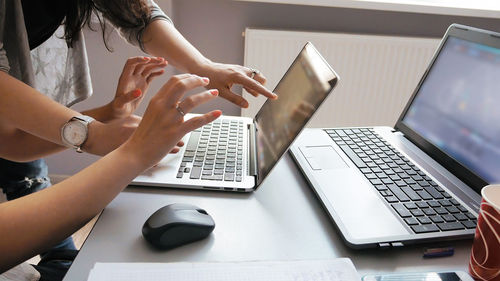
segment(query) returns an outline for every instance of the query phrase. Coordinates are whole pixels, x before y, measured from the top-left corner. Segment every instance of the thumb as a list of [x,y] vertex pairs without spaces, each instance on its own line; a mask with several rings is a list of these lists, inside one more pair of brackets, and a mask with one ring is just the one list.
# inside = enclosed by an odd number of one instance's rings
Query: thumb
[[139,89],[135,89],[117,98],[116,101],[117,106],[122,106],[139,98],[142,96],[142,91]]

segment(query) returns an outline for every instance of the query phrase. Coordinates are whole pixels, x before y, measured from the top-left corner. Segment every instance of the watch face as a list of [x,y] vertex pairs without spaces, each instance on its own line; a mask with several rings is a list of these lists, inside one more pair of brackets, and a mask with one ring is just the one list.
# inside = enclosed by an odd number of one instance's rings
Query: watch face
[[72,145],[77,146],[81,145],[84,142],[87,135],[87,129],[85,125],[80,122],[76,121],[73,121],[66,124],[63,129],[63,136],[66,141],[67,142]]

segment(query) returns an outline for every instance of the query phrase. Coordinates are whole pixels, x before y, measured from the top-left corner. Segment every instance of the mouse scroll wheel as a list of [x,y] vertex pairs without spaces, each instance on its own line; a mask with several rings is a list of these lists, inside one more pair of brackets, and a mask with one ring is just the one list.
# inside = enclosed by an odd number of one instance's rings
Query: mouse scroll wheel
[[205,210],[201,209],[197,209],[198,212],[203,214],[208,215],[208,214]]

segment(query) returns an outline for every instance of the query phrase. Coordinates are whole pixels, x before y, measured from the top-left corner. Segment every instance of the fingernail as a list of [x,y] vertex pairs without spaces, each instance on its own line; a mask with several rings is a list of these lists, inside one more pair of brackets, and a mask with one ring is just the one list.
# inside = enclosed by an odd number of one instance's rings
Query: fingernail
[[222,111],[218,110],[215,111],[211,114],[215,117],[218,117],[222,115]]
[[209,91],[213,96],[218,96],[218,92],[219,93],[217,89],[213,89]]
[[273,94],[273,98],[276,99],[278,98],[278,95],[274,93]]
[[210,82],[208,81],[210,81],[208,77],[203,77],[201,78],[203,82],[208,83]]
[[245,108],[248,107],[248,103],[246,101],[242,101],[241,103],[240,101],[240,106]]
[[134,98],[137,98],[141,96],[142,92],[140,89],[137,89],[133,91],[133,94]]

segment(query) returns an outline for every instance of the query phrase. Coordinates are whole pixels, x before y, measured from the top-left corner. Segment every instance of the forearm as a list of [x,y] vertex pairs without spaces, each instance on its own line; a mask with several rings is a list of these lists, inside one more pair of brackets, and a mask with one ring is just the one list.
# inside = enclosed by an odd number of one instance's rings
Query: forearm
[[111,111],[110,106],[111,105],[107,104],[106,105],[96,108],[83,111],[82,114],[90,116],[99,121],[105,123],[110,121],[114,119],[112,109]]
[[171,23],[163,20],[157,20],[150,23],[145,30],[143,34],[143,39],[145,50],[151,55],[164,57],[169,63],[181,71],[198,74],[211,61],[206,58],[190,43],[183,37]]
[[45,190],[15,200],[0,204],[0,245],[0,253],[10,253],[6,255],[0,255],[0,273],[5,270],[48,248],[73,233],[98,213],[139,173],[146,168],[136,157],[132,157],[119,148],[101,159],[74,176]]
[[80,115],[79,113],[55,102],[27,85],[12,77],[4,72],[0,71],[0,118],[4,123],[56,144],[63,145],[60,135],[60,129],[64,123],[74,116]]
[[0,124],[0,143],[3,143],[0,147],[0,158],[2,158],[18,162],[26,162],[36,160],[61,151],[65,150],[66,147],[47,141],[20,130],[13,128],[9,129],[3,128]]
[[[63,125],[73,117],[81,115],[81,113],[68,108],[50,99],[34,89],[5,73],[0,70],[0,119],[2,124],[6,125],[10,128],[21,130],[29,134],[60,146],[64,146],[61,137],[61,129]],[[138,122],[129,126],[124,127],[119,124],[115,126],[109,126],[98,121],[94,121],[89,126],[88,138],[83,147],[86,152],[99,155],[103,155],[114,149],[126,140],[135,127]],[[48,144],[44,143],[44,147],[49,150],[56,149],[54,145],[49,148]],[[0,127],[1,140],[7,140]],[[19,144],[13,143],[9,144],[14,146]],[[37,149],[34,145],[32,149]],[[37,141],[39,145],[41,141]],[[31,140],[27,138],[26,141]]]

